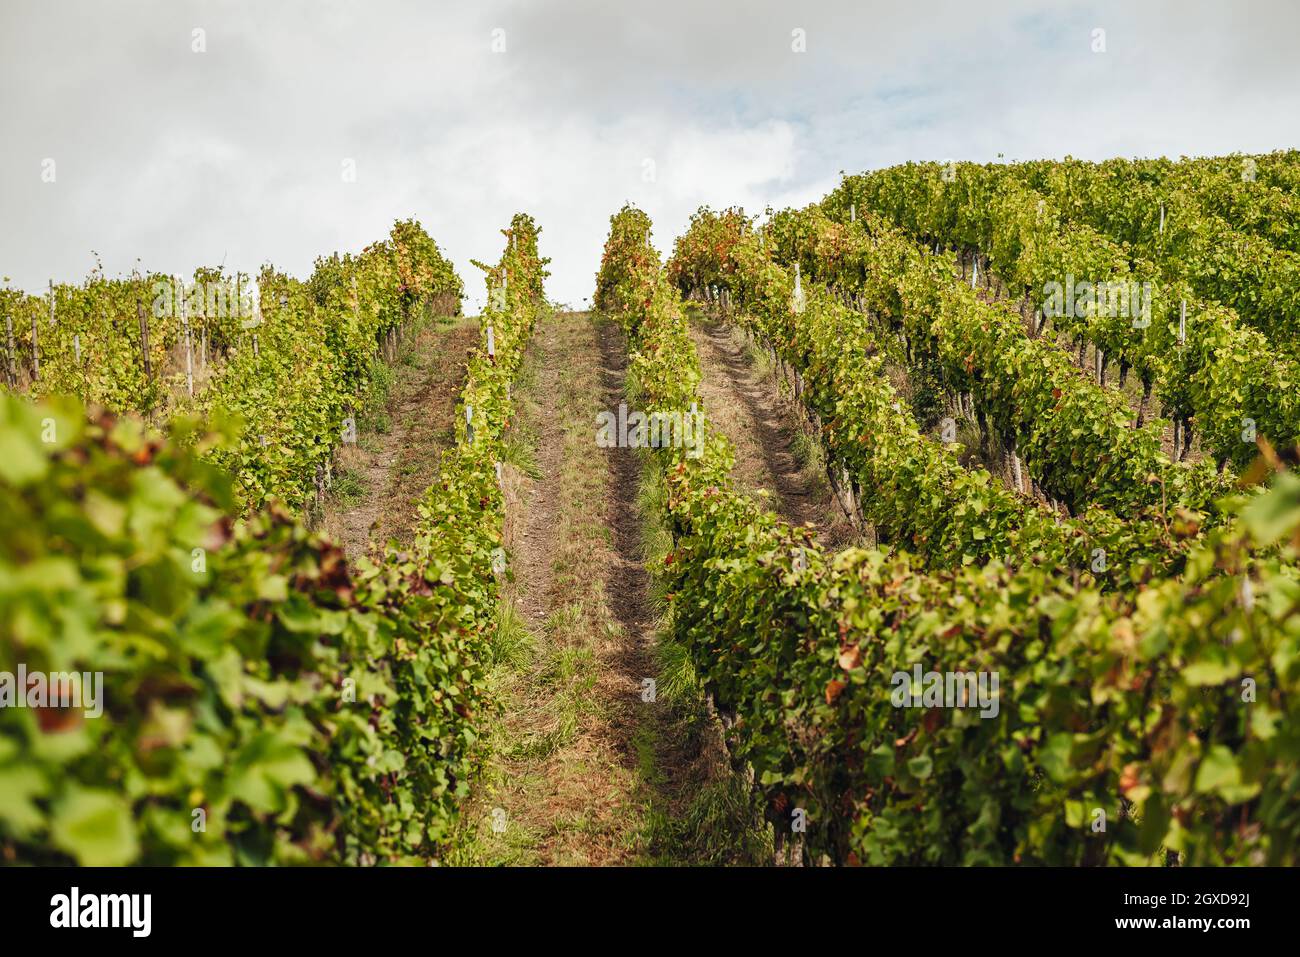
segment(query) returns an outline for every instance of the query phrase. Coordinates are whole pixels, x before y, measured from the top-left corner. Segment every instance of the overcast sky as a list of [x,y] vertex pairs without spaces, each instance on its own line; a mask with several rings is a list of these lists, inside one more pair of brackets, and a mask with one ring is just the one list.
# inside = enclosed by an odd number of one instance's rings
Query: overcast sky
[[[610,214],[630,199],[653,215],[658,245],[666,251],[698,205],[783,206],[815,200],[833,186],[839,174],[911,160],[1206,154],[1300,146],[1300,3],[1235,0],[1220,2],[852,2],[543,0],[451,3],[372,0],[85,0],[0,0],[0,275],[29,290],[86,276],[97,252],[111,275],[141,267],[178,273],[206,263],[250,270],[265,262],[306,277],[317,254],[356,250],[385,235],[394,218],[417,217],[458,265],[476,312],[484,283],[469,259],[495,260],[503,243],[498,231],[518,209],[539,218],[544,254],[553,257],[550,297],[579,306],[590,295]],[[355,182],[344,181],[345,160],[354,163]]]

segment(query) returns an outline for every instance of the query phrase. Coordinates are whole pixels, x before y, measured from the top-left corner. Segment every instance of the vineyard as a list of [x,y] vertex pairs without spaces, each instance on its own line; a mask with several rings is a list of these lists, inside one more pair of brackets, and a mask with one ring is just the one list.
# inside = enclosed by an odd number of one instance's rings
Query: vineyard
[[487,303],[478,317],[462,316],[465,285],[436,241],[412,218],[360,253],[320,257],[306,280],[266,267],[255,277],[206,266],[183,278],[143,272],[0,294],[5,327],[0,453],[0,862],[43,865],[502,864],[1294,866],[1300,859],[1300,157],[1290,152],[1209,159],[909,164],[847,176],[817,204],[762,214],[700,208],[662,257],[647,213],[630,203],[611,217],[589,313],[548,302],[538,223],[517,213],[495,263],[482,263]]

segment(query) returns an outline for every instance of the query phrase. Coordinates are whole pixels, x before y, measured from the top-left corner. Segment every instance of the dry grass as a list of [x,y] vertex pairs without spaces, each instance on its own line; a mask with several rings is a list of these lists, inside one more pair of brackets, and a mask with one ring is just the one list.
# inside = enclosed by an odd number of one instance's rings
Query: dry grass
[[463,383],[466,354],[479,335],[477,319],[463,318],[424,321],[400,347],[396,362],[376,370],[376,384],[371,400],[356,416],[357,443],[342,445],[334,458],[335,481],[320,524],[321,529],[343,544],[346,554],[353,560],[367,553],[368,547],[393,539],[400,543],[408,540],[415,524],[417,503],[437,473],[441,452],[451,444],[455,403]]
[[615,329],[583,313],[544,319],[535,334],[518,390],[517,431],[533,471],[507,466],[507,548],[513,576],[502,612],[527,636],[506,643],[522,651],[494,672],[503,714],[489,736],[487,765],[463,814],[457,864],[620,865],[649,862],[693,863],[735,860],[744,842],[715,836],[745,830],[714,826],[732,823],[726,803],[695,804],[703,770],[719,764],[717,742],[705,741],[707,727],[678,703],[642,700],[645,679],[658,680],[654,607],[644,566],[645,513],[638,507],[642,463],[630,449],[599,449],[595,443],[597,412],[616,407],[623,394],[623,345]]
[[745,334],[730,324],[716,322],[693,311],[692,331],[703,372],[701,391],[708,423],[731,441],[737,462],[731,474],[740,488],[762,498],[765,504],[791,524],[811,524],[823,544],[833,547],[855,541],[855,532],[836,503],[827,480],[825,460],[802,411],[764,351],[750,343]]

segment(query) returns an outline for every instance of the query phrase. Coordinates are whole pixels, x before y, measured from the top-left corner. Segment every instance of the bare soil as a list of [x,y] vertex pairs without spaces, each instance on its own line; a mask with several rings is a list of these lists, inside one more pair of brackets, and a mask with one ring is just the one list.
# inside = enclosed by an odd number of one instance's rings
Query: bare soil
[[852,541],[856,534],[836,501],[826,478],[815,462],[801,459],[796,449],[797,436],[809,433],[801,409],[792,396],[784,394],[777,374],[764,368],[743,332],[732,325],[698,313],[691,327],[703,374],[700,388],[708,420],[732,443],[737,461],[732,475],[742,489],[761,496],[788,523],[813,527],[821,544],[833,547]]
[[497,668],[502,715],[490,736],[488,764],[463,815],[462,864],[620,865],[664,859],[663,824],[684,813],[691,796],[712,775],[729,773],[720,739],[650,691],[658,671],[655,638],[658,622],[644,565],[645,517],[638,506],[642,464],[635,449],[600,449],[596,444],[597,413],[615,409],[624,398],[625,347],[615,324],[580,312],[544,318],[534,333],[518,388],[515,432],[532,451],[529,467],[506,463],[507,551],[513,580],[505,591],[506,621],[514,616],[526,636],[520,653]]
[[[325,531],[341,542],[349,558],[355,560],[391,538],[401,544],[410,541],[420,498],[436,476],[442,452],[452,444],[455,405],[463,384],[467,357],[478,337],[477,319],[436,320],[421,328],[399,351],[386,406],[373,423],[358,415],[358,442],[344,446],[339,454],[335,490],[322,524]],[[345,497],[338,492],[345,482],[353,486],[353,494]]]

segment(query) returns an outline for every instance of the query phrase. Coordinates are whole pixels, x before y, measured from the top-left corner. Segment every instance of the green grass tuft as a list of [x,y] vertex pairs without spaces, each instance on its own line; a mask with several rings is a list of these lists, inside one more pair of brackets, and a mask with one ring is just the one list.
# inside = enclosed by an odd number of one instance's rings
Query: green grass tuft
[[365,486],[359,473],[351,469],[341,469],[335,479],[332,490],[334,497],[339,504],[346,508],[356,505],[365,496]]
[[683,814],[673,817],[656,808],[651,810],[647,829],[652,863],[673,864],[685,861],[704,866],[715,866],[773,860],[774,853],[770,830],[763,825],[761,800],[741,777],[733,774],[705,785],[692,799]]
[[521,668],[529,661],[534,653],[534,641],[514,600],[503,600],[498,608],[497,627],[488,648],[488,662],[494,668],[500,667]]

